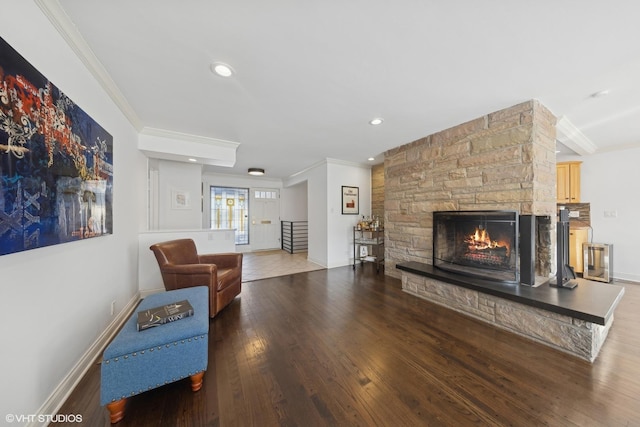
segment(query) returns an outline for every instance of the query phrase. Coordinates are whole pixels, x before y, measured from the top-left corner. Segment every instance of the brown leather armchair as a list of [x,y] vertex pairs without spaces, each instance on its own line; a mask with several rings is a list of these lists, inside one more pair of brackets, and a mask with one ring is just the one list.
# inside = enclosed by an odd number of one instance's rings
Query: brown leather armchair
[[195,243],[192,239],[179,239],[155,244],[149,247],[154,253],[159,265],[164,284],[166,290],[170,290],[203,285],[209,287],[209,307],[211,319],[232,301],[241,291],[242,259],[243,253],[225,253],[198,255]]

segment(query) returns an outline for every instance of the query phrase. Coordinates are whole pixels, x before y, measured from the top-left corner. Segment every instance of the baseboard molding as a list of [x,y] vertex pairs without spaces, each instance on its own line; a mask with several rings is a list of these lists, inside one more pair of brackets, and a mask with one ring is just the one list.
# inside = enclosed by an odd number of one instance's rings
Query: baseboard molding
[[614,280],[619,280],[634,283],[640,283],[640,276],[631,274],[624,274],[626,273],[616,274],[614,272]]
[[163,288],[154,288],[156,289],[141,290],[140,293],[140,299],[142,299],[152,294],[163,292],[166,290]]
[[325,262],[312,258],[308,256],[307,255],[307,260],[314,263],[319,265],[324,268],[331,268],[327,266]]
[[38,410],[34,421],[27,424],[28,427],[34,427],[38,426],[45,427],[48,423],[41,424],[36,422],[40,415],[55,415],[66,401],[70,395],[92,365],[101,355],[104,349],[113,338],[120,328],[131,315],[140,300],[140,294],[138,291],[134,296],[114,319],[105,330],[88,349]]

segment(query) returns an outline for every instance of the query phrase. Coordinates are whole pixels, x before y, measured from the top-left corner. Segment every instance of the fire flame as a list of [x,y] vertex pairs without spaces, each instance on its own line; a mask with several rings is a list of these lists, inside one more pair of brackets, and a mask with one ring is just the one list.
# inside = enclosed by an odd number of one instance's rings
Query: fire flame
[[509,256],[510,250],[509,244],[504,242],[492,241],[487,230],[483,228],[476,227],[475,232],[464,239],[464,242],[467,243],[470,250],[483,250],[495,248],[506,248],[506,256]]

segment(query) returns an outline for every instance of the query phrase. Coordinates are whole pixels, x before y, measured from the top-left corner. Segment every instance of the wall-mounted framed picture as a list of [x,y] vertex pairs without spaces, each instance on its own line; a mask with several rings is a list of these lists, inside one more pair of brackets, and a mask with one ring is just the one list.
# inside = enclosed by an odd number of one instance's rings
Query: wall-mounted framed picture
[[112,202],[114,166],[113,161],[113,137],[71,99],[8,44],[4,39],[0,38],[0,255],[9,254],[79,240],[113,234]]
[[188,191],[179,189],[171,189],[171,205],[172,209],[176,210],[191,209],[190,193]]
[[342,214],[359,214],[359,187],[342,186]]

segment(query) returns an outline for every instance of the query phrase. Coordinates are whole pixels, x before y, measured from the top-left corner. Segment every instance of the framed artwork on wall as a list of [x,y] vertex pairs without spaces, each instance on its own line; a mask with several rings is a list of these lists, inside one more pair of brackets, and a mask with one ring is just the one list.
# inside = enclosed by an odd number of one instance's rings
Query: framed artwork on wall
[[342,186],[342,214],[359,214],[359,187]]
[[0,255],[8,254],[73,241],[113,234],[112,203],[113,175],[113,137],[7,43],[0,37]]
[[178,210],[185,209],[191,209],[190,202],[190,194],[188,191],[179,189],[172,189],[171,194],[171,199],[172,209]]

